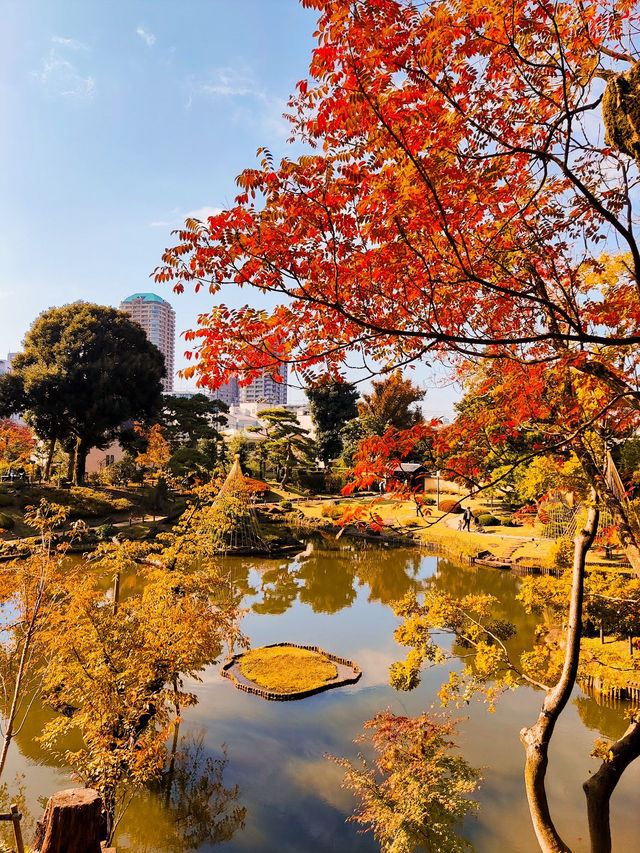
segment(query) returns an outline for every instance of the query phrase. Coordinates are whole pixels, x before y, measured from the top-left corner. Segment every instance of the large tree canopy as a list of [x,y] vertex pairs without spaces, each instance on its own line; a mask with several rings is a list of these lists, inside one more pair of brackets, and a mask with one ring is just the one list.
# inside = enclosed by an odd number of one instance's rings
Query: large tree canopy
[[[484,356],[489,343],[495,354],[529,361],[553,358],[582,371],[620,381],[608,355],[611,347],[625,356],[638,341],[640,254],[629,217],[634,209],[635,164],[605,143],[600,111],[605,78],[629,68],[636,58],[630,47],[637,15],[627,2],[581,5],[517,0],[505,11],[503,3],[414,3],[403,0],[305,0],[321,13],[310,75],[292,101],[294,135],[316,148],[314,154],[276,164],[266,151],[260,167],[242,172],[235,206],[203,222],[188,220],[177,247],[167,250],[157,279],[173,281],[178,290],[191,281],[206,283],[214,294],[226,283],[256,286],[284,297],[273,312],[219,307],[203,317],[195,334],[201,357],[198,369],[213,384],[232,371],[273,364],[280,357],[298,364],[342,365],[347,347],[356,347],[380,363],[405,361],[451,347]],[[601,240],[614,241],[629,256],[610,279],[597,257]]]
[[358,411],[361,418],[367,420],[373,431],[383,433],[391,426],[401,430],[408,429],[424,420],[422,412],[418,405],[412,408],[412,404],[419,402],[424,398],[425,392],[417,386],[408,378],[403,377],[401,370],[396,370],[388,376],[381,379],[372,381],[372,390],[370,394],[363,394],[362,399],[358,404]]
[[[200,356],[193,368],[213,387],[235,371],[249,377],[283,359],[304,371],[339,372],[354,349],[372,371],[431,357],[498,360],[511,426],[550,418],[545,387],[569,390],[553,411],[565,435],[577,435],[600,414],[640,410],[640,387],[636,379],[640,313],[640,250],[635,237],[638,170],[612,120],[629,121],[629,92],[634,93],[638,11],[626,0],[589,4],[516,0],[507,11],[500,2],[459,4],[453,0],[427,4],[393,0],[305,0],[321,14],[309,78],[301,82],[291,104],[294,137],[312,146],[312,154],[277,164],[266,150],[259,167],[242,172],[235,206],[203,222],[189,219],[155,275],[180,290],[191,281],[215,294],[227,283],[253,287],[282,297],[274,310],[213,308],[190,336]],[[640,553],[621,507],[611,506],[634,565],[640,571]],[[608,133],[602,120],[604,84]],[[598,403],[586,411],[580,396]],[[599,483],[601,498],[611,500]]]
[[[195,369],[214,387],[235,371],[248,377],[282,359],[307,372],[338,374],[353,350],[373,372],[429,358],[492,360],[489,380],[504,431],[515,433],[524,424],[545,425],[550,447],[569,446],[579,459],[590,482],[610,507],[633,565],[640,571],[640,549],[624,506],[602,476],[602,439],[636,427],[640,405],[637,346],[640,341],[640,247],[636,239],[638,192],[638,51],[635,44],[640,12],[629,0],[603,0],[593,3],[532,0],[421,3],[416,0],[302,0],[320,13],[310,73],[290,103],[294,139],[311,147],[310,154],[278,163],[264,150],[259,166],[241,173],[235,206],[202,222],[190,218],[156,274],[179,291],[192,282],[216,295],[229,282],[277,295],[280,303],[274,310],[213,308],[190,336],[199,354]],[[594,506],[585,532],[577,541],[565,667],[556,689],[548,691],[540,720],[523,734],[528,753],[527,784],[536,833],[543,850],[567,851],[551,822],[544,786],[548,740],[573,686],[578,659],[584,558],[597,528],[598,514]],[[629,737],[640,739],[639,724]]]
[[159,405],[164,365],[163,355],[147,338],[144,330],[124,313],[111,308],[82,302],[50,309],[38,317],[25,338],[24,351],[14,358],[11,372],[0,379],[0,388],[6,384],[11,393],[13,410],[26,410],[28,418],[38,435],[52,443],[57,439],[75,445],[75,481],[82,480],[87,452],[93,446],[100,446],[112,439],[126,420],[150,415]]

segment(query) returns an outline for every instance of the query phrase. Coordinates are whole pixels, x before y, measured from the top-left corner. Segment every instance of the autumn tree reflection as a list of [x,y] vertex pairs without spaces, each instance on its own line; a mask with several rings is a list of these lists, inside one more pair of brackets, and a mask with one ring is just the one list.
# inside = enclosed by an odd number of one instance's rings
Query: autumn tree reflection
[[247,810],[240,802],[240,791],[238,785],[225,786],[224,777],[229,761],[224,744],[217,756],[207,754],[203,734],[182,739],[163,777],[152,784],[146,794],[136,797],[135,807],[128,812],[117,839],[118,850],[127,853],[186,853],[230,841],[236,832],[244,828]]

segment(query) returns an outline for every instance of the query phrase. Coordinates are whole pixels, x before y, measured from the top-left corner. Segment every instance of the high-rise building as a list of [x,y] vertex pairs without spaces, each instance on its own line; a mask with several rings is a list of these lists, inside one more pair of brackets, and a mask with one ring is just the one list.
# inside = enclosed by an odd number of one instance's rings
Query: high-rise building
[[127,312],[145,331],[149,340],[157,347],[164,356],[166,372],[166,376],[163,382],[163,390],[169,392],[173,391],[175,343],[175,313],[170,304],[160,297],[152,293],[136,293],[123,300],[120,304],[120,310]]
[[12,362],[15,357],[18,353],[14,352],[9,352],[7,358],[8,359],[0,359],[0,375],[1,375],[10,371]]
[[259,402],[269,406],[277,406],[286,405],[287,401],[287,364],[280,364],[277,371],[282,378],[282,382],[276,382],[269,373],[264,372],[258,377],[253,380],[250,384],[239,389],[239,404]]
[[212,397],[221,401],[230,406],[238,405],[240,401],[240,391],[237,377],[231,376],[227,382],[216,389],[210,392]]

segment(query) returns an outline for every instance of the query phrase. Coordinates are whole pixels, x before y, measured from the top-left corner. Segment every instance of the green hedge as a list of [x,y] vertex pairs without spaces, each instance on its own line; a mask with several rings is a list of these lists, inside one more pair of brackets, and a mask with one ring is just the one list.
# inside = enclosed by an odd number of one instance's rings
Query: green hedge
[[312,470],[294,469],[292,476],[293,483],[301,489],[313,493],[321,493],[326,490],[325,477],[325,471],[317,470]]
[[484,513],[477,516],[477,521],[484,527],[496,526],[500,525],[499,519],[489,513]]
[[344,513],[344,509],[339,506],[335,505],[327,505],[322,507],[321,516],[325,518],[338,519],[342,517]]

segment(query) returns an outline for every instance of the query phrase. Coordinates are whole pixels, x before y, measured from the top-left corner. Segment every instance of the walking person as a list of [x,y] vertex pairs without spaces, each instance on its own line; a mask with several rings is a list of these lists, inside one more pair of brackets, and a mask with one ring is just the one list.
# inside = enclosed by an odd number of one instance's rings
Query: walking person
[[462,529],[470,532],[470,527],[471,521],[474,517],[472,512],[469,507],[465,507],[463,514],[463,525]]
[[416,506],[416,517],[420,516],[424,518],[422,503],[422,497],[415,491],[413,496]]

